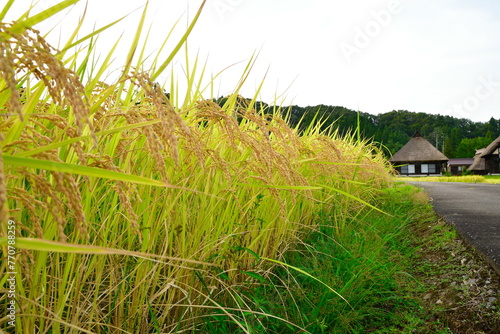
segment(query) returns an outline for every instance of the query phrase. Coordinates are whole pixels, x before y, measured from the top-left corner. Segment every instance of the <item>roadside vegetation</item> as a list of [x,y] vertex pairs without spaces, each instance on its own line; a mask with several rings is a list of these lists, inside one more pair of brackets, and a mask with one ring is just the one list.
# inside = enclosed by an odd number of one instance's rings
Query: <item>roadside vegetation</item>
[[[429,223],[430,208],[417,200],[422,195],[417,188],[403,185],[386,188],[379,192],[376,201],[377,205],[384,213],[366,208],[343,218],[344,223],[340,227],[338,214],[345,215],[345,211],[328,210],[319,217],[319,229],[304,238],[303,243],[285,255],[286,267],[279,268],[271,279],[247,291],[249,299],[258,301],[267,312],[292,320],[311,333],[451,333],[445,323],[433,319],[420,296],[423,286],[415,275],[413,264],[417,256],[416,250],[421,246],[421,240],[411,237],[410,230],[422,223]],[[267,321],[266,326],[278,333],[293,333],[281,321]],[[225,328],[220,333],[233,331]]]
[[[415,222],[410,226],[408,238],[415,245],[415,251],[409,261],[411,267],[409,271],[418,283],[413,293],[414,297],[420,300],[428,316],[426,324],[414,332],[419,333],[493,333],[500,333],[500,277],[487,262],[463,241],[453,227],[436,215],[429,203],[429,197],[420,189],[415,193],[414,202],[416,211]],[[431,328],[438,324],[439,332]]]
[[[273,314],[301,325],[307,333],[417,333],[424,334],[497,333],[500,329],[500,277],[476,252],[464,243],[453,228],[438,217],[433,210],[426,193],[417,188],[400,182],[379,192],[376,204],[386,213],[368,209],[349,218],[341,229],[336,228],[338,220],[331,211],[320,216],[319,229],[303,239],[303,243],[284,255],[287,266],[277,269],[269,279],[263,280],[256,286],[246,286],[241,289],[243,295],[269,314]],[[274,318],[267,318],[254,329],[259,333],[296,333],[292,327]],[[211,327],[209,333],[237,332],[233,324],[222,327]]]
[[500,176],[492,175],[483,176],[477,175],[467,175],[463,176],[450,176],[428,177],[395,177],[394,180],[397,181],[405,181],[412,180],[410,181],[429,182],[451,182],[474,183],[481,183],[500,184]]
[[[188,88],[185,97],[177,90],[179,78],[172,72],[169,86],[155,82],[182,48],[202,9],[203,4],[183,37],[167,56],[149,56],[153,61],[150,69],[143,71],[145,54],[140,45],[148,42],[142,34],[147,11],[146,6],[120,77],[116,82],[101,81],[112,63],[113,51],[97,64],[92,61],[99,29],[85,37],[79,36],[79,24],[61,50],[55,50],[32,25],[77,2],[67,0],[39,14],[20,18],[17,22],[0,24],[0,96],[2,145],[0,189],[3,255],[7,254],[7,219],[16,223],[16,301],[18,307],[15,322],[15,332],[62,333],[106,333],[118,330],[127,333],[198,331],[202,328],[218,327],[226,321],[242,332],[251,332],[261,317],[272,317],[243,297],[240,288],[268,278],[280,267],[286,253],[301,243],[304,236],[317,229],[319,213],[335,209],[340,229],[350,210],[359,211],[371,206],[377,192],[389,184],[389,165],[375,146],[360,140],[355,134],[341,138],[334,131],[312,126],[301,134],[289,127],[280,112],[271,117],[239,98],[238,90],[244,83],[252,62],[223,106],[216,104],[200,87],[204,71],[197,72],[196,59],[183,82]],[[7,261],[2,261],[0,283],[6,284]],[[1,317],[0,324],[14,330],[7,317]],[[301,325],[284,319],[279,319],[300,331]],[[10,0],[0,12],[3,16],[14,2]],[[1,295],[2,306],[8,304],[7,294]]]
[[[393,183],[390,166],[377,146],[362,139],[358,130],[341,135],[320,120],[306,129],[291,128],[284,113],[262,110],[238,94],[252,65],[253,59],[222,106],[200,88],[204,70],[197,72],[197,59],[187,68],[183,83],[190,89],[181,97],[178,79],[172,71],[168,85],[156,82],[161,73],[171,70],[171,60],[184,51],[183,47],[202,10],[204,2],[182,38],[166,57],[159,51],[148,70],[142,70],[145,63],[143,30],[147,12],[146,6],[121,75],[116,82],[104,82],[104,74],[112,67],[113,50],[97,64],[93,62],[98,31],[78,39],[79,25],[60,51],[55,49],[31,26],[79,1],[67,0],[35,16],[25,15],[15,23],[4,23],[3,18],[15,1],[10,0],[0,11],[0,125],[1,136],[0,173],[0,243],[3,253],[0,268],[0,285],[7,285],[7,220],[16,222],[16,314],[14,327],[5,315],[0,315],[0,327],[8,333],[385,333],[449,333],[450,317],[439,315],[424,295],[435,288],[435,282],[425,282],[425,275],[440,267],[440,262],[422,271],[414,265],[422,261],[427,242],[434,244],[453,233],[437,223],[425,198],[416,188]],[[498,303],[489,299],[490,319],[498,315]],[[4,288],[0,298],[3,311],[10,302]]]

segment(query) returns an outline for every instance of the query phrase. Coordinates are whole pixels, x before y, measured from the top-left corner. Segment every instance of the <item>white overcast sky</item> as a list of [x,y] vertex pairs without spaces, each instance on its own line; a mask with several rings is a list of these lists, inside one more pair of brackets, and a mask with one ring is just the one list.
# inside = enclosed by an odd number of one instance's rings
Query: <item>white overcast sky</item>
[[[321,104],[341,106],[374,114],[400,110],[447,115],[484,122],[492,118],[500,119],[500,2],[495,0],[232,0],[207,0],[203,13],[189,40],[189,58],[192,63],[197,55],[199,61],[207,64],[207,78],[230,66],[215,83],[215,97],[231,93],[252,54],[258,52],[258,59],[241,94],[251,98],[264,77],[265,81],[259,99],[272,103],[278,96],[278,102],[284,105],[294,104],[304,106]],[[122,53],[126,53],[146,0],[88,0],[86,30],[101,26],[132,12],[119,26],[102,35],[99,49],[106,55],[106,49],[123,32]],[[167,46],[171,49],[176,38],[183,34],[202,1],[198,0],[150,0],[147,24],[153,28],[148,48],[153,51],[161,45],[176,21],[180,20]],[[87,1],[83,0],[63,15],[58,15],[55,20],[36,27],[44,32],[54,23],[61,22],[59,28],[52,33],[50,42],[57,45],[59,32],[67,33],[74,27],[76,18],[82,13]],[[17,18],[31,0],[16,1],[6,20]],[[177,74],[181,76],[185,56],[181,53],[176,60]],[[40,0],[34,12],[54,4],[57,0]],[[169,80],[169,71],[162,79]],[[121,63],[116,59],[117,69]],[[0,0],[2,6],[7,0]],[[211,97],[208,90],[205,97]]]

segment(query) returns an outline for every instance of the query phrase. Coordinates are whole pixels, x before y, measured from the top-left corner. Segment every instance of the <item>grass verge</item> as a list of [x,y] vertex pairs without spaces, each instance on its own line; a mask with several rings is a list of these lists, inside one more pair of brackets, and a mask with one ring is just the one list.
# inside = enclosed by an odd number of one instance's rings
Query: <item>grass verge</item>
[[[477,175],[468,175],[466,176],[451,176],[429,177],[412,177],[409,179],[413,181],[426,182],[452,182],[473,183],[481,183],[500,184],[500,176],[494,175],[483,176]],[[395,177],[394,180],[397,181],[409,181],[408,177]]]
[[[416,188],[405,185],[383,190],[378,201],[378,206],[390,215],[385,215],[372,210],[350,217],[342,229],[337,229],[335,210],[323,214],[319,230],[309,235],[300,246],[284,255],[287,265],[279,268],[263,285],[242,287],[241,292],[262,311],[300,325],[307,333],[496,333],[500,324],[500,304],[496,297],[500,291],[500,281],[495,272],[476,255],[474,251],[466,247],[452,228],[437,217],[429,204],[427,195]],[[283,321],[267,318],[254,327],[256,332],[295,333],[295,329]],[[221,333],[235,328],[224,328],[218,331],[211,327],[211,332]]]

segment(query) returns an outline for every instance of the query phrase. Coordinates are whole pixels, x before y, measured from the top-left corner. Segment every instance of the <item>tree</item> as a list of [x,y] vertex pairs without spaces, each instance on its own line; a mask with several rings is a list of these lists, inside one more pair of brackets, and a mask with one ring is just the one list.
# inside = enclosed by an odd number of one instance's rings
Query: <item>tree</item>
[[491,131],[493,135],[492,137],[496,137],[495,138],[500,135],[500,118],[498,121],[494,118],[492,116],[486,125],[486,131]]
[[[395,110],[378,115],[374,115],[349,109],[341,106],[320,105],[303,107],[294,105],[281,108],[289,125],[298,129],[299,133],[312,126],[321,123],[321,130],[329,129],[335,131],[340,135],[351,134],[359,129],[361,140],[372,140],[379,143],[388,148],[389,155],[394,153],[407,143],[410,138],[417,131],[449,158],[468,157],[474,157],[475,150],[486,146],[493,140],[500,135],[500,121],[492,117],[489,121],[484,123],[447,116],[412,112],[405,110]],[[262,109],[267,113],[272,114],[278,107],[256,102],[255,109]],[[222,105],[228,98],[221,97],[215,101]]]
[[456,158],[471,158],[475,156],[476,150],[483,148],[489,145],[491,141],[484,137],[479,137],[475,138],[466,138],[462,139],[462,140],[457,148],[456,153]]
[[449,158],[455,158],[456,156],[456,151],[462,139],[462,137],[461,132],[459,128],[453,128],[450,135],[446,137],[444,144],[444,149],[443,153]]
[[447,136],[444,142],[444,148],[443,153],[446,157],[450,158],[454,158],[455,156],[456,146],[454,145],[453,144],[451,137],[452,136]]
[[494,139],[494,135],[492,131],[490,130],[488,130],[485,136],[485,140],[489,142],[492,142]]

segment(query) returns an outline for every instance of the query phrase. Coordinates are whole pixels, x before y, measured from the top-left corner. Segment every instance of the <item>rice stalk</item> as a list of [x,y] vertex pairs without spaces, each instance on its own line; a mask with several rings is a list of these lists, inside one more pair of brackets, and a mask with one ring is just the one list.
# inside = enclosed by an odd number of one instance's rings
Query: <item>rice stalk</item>
[[[255,110],[255,102],[237,95],[255,61],[249,61],[233,94],[221,106],[212,98],[204,98],[202,78],[196,79],[197,60],[186,79],[190,88],[183,101],[179,101],[176,81],[172,78],[169,96],[155,81],[181,49],[203,8],[204,1],[193,22],[164,62],[157,56],[150,71],[142,71],[143,52],[138,52],[140,33],[135,36],[121,76],[116,82],[104,83],[100,79],[113,57],[111,52],[100,67],[90,61],[95,45],[91,44],[80,64],[76,55],[66,56],[71,47],[79,45],[74,33],[61,54],[45,42],[40,33],[26,26],[22,32],[12,32],[14,24],[2,24],[4,39],[0,41],[5,53],[0,84],[0,109],[9,115],[1,120],[0,127],[5,139],[2,143],[0,193],[5,215],[13,218],[19,225],[19,257],[18,292],[22,308],[18,327],[27,332],[75,333],[81,331],[101,333],[119,330],[127,332],[168,332],[202,329],[199,320],[218,313],[226,316],[242,331],[252,331],[252,322],[263,314],[238,292],[249,283],[254,284],[271,275],[285,252],[294,248],[309,231],[317,229],[318,211],[330,207],[342,231],[342,222],[370,204],[376,193],[387,181],[387,167],[379,151],[355,137],[342,139],[335,133],[322,131],[321,126],[312,125],[303,133],[289,127],[280,111]],[[82,80],[87,68],[93,68],[95,77]],[[146,10],[139,23],[140,31],[145,21]],[[18,102],[21,112],[10,113]],[[23,94],[18,92],[22,84],[27,86]],[[81,41],[98,36],[92,33]]]

